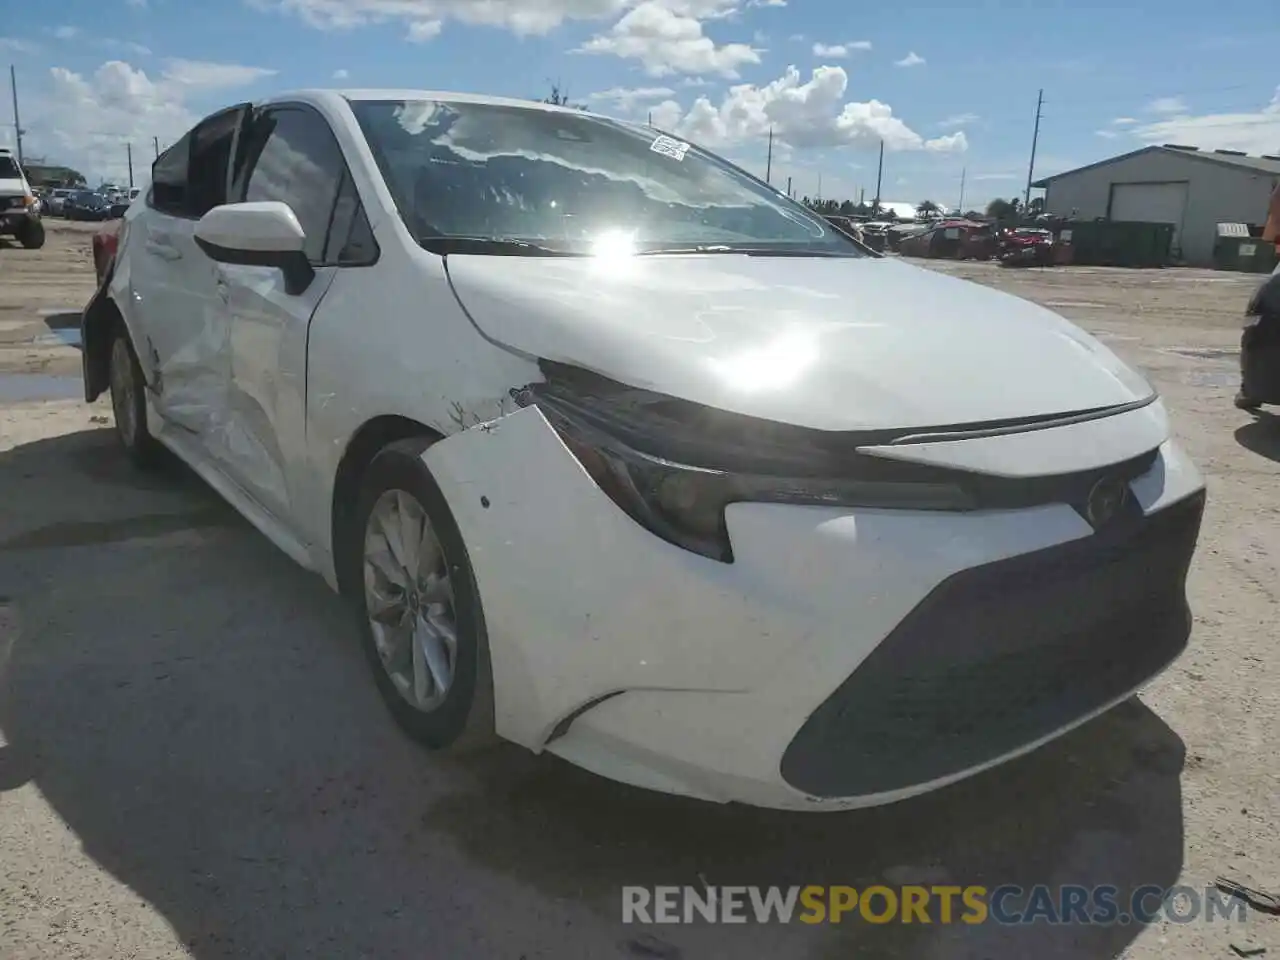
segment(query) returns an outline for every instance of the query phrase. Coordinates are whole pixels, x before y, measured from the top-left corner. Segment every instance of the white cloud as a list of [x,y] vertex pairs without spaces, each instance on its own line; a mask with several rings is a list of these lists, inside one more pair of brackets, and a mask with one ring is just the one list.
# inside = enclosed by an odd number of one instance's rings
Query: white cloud
[[674,91],[668,87],[645,87],[643,88],[614,88],[589,94],[586,98],[587,102],[607,104],[623,113],[631,113],[641,104],[654,102],[674,96]]
[[848,48],[844,45],[828,45],[821,43],[814,43],[812,49],[813,54],[818,57],[833,58],[843,58],[848,56]]
[[64,25],[55,28],[52,32],[55,37],[60,40],[70,40],[76,38],[80,33],[80,29],[72,25]]
[[791,65],[781,77],[763,87],[747,84],[732,86],[718,106],[705,96],[699,97],[686,113],[675,100],[667,100],[653,108],[654,123],[707,146],[720,148],[762,139],[772,126],[777,139],[799,149],[847,145],[874,146],[883,140],[888,151],[958,152],[967,149],[967,139],[963,131],[927,140],[894,115],[890,106],[875,100],[861,102],[844,100],[849,78],[842,67],[822,66],[813,70],[809,81],[803,81],[799,70]]
[[440,20],[426,20],[411,23],[407,35],[408,40],[415,43],[427,42],[440,34],[443,25]]
[[1110,121],[1113,126],[1124,126],[1136,124],[1139,121],[1134,118],[1128,117],[1118,117]]
[[1131,126],[1125,131],[1144,143],[1178,143],[1198,146],[1204,149],[1226,149],[1239,150],[1254,155],[1280,153],[1280,87],[1268,103],[1258,110],[1200,115],[1196,116],[1185,112],[1162,119]]
[[949,116],[938,122],[937,126],[943,129],[954,129],[974,123],[980,119],[978,115],[970,112],[964,112]]
[[1154,100],[1146,107],[1149,112],[1160,114],[1180,114],[1186,112],[1187,106],[1181,97],[1165,97]]
[[348,69],[336,69],[332,75],[333,80],[344,80],[348,79],[350,75]]
[[104,177],[120,182],[127,179],[126,143],[133,146],[135,179],[144,179],[153,155],[153,137],[166,148],[209,111],[192,105],[193,98],[250,83],[275,71],[238,65],[175,59],[166,62],[165,68],[157,77],[118,59],[104,63],[88,76],[62,67],[51,68],[49,92],[34,98],[29,120],[31,153],[47,155],[78,169],[91,178]]
[[390,21],[399,21],[406,24],[427,23],[452,19],[468,24],[506,28],[524,36],[546,34],[566,20],[587,20],[608,18],[622,13],[633,0],[246,0],[258,9],[277,10],[298,16],[313,27],[325,30],[341,30]]
[[19,38],[7,37],[0,36],[0,50],[21,54],[33,54],[39,52],[40,48],[38,44],[30,41]]
[[788,0],[748,0],[747,7],[786,7]]
[[644,0],[630,10],[608,31],[590,39],[577,50],[582,53],[613,56],[640,61],[651,76],[665,76],[675,73],[708,73],[736,79],[739,66],[760,63],[759,51],[746,44],[738,43],[717,44],[704,34],[702,24],[697,16],[717,17],[732,9],[719,0]]
[[912,50],[903,58],[894,62],[894,66],[906,68],[924,65],[927,61]]
[[981,172],[970,175],[968,179],[981,182],[986,181],[990,181],[1013,180],[1018,179],[1021,175],[1015,172]]
[[173,58],[166,61],[163,76],[164,82],[193,88],[218,89],[243,86],[276,74],[277,70],[243,65]]

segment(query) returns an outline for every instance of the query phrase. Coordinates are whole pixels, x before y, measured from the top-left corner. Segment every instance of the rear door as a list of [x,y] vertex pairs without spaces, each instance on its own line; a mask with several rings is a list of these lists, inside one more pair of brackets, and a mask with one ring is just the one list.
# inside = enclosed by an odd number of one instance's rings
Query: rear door
[[253,117],[237,155],[233,197],[234,201],[279,201],[290,205],[306,235],[305,249],[316,275],[309,287],[298,296],[287,293],[280,269],[224,264],[219,266],[230,333],[229,410],[232,442],[224,451],[224,469],[267,509],[285,521],[293,518],[293,486],[306,464],[305,425],[307,333],[311,317],[341,268],[371,265],[377,258],[376,246],[339,145],[326,119],[314,109],[302,104],[280,104],[266,108]]
[[229,365],[227,352],[228,332],[216,266],[194,243],[194,225],[207,210],[226,202],[232,154],[248,104],[224,110],[205,119],[155,161],[146,212],[130,224],[139,235],[131,238],[130,270],[134,296],[132,305],[142,329],[133,333],[143,368],[150,370],[154,405],[165,420],[198,436],[207,449],[215,449],[226,426],[226,388]]

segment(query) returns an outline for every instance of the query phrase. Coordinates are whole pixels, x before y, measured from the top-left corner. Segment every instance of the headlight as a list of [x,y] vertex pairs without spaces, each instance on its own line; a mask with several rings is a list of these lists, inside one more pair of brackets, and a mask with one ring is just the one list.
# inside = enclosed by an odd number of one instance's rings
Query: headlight
[[[789,476],[743,470],[728,470],[675,461],[645,450],[632,441],[638,431],[634,403],[627,403],[627,412],[612,417],[608,402],[599,396],[576,397],[547,383],[515,394],[520,404],[536,403],[567,446],[603,492],[638,523],[665,540],[695,553],[729,563],[733,558],[725,522],[725,507],[732,502],[745,502],[894,509],[960,511],[978,508],[973,494],[958,485],[942,482],[888,480],[850,476]],[[651,423],[660,446],[663,425],[656,415]],[[880,461],[889,471],[895,465]],[[659,404],[670,398],[654,398]]]

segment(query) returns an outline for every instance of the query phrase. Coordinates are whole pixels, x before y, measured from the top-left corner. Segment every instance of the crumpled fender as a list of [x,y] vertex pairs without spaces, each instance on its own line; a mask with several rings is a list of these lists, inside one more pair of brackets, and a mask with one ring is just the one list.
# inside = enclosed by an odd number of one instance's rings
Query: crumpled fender
[[761,663],[743,664],[741,640],[772,626],[725,565],[674,547],[638,525],[601,492],[535,406],[454,434],[426,449],[422,458],[448,501],[467,548],[484,608],[493,674],[496,730],[501,736],[540,751],[559,722],[587,704],[625,689],[743,690],[756,681]]

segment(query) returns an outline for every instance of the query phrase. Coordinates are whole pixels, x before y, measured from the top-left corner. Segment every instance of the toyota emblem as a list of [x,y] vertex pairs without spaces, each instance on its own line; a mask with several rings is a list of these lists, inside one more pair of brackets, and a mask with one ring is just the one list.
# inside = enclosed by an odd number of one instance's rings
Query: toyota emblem
[[1117,517],[1125,503],[1129,490],[1126,483],[1114,477],[1107,477],[1098,481],[1091,489],[1087,500],[1085,513],[1087,521],[1096,529],[1104,526]]

